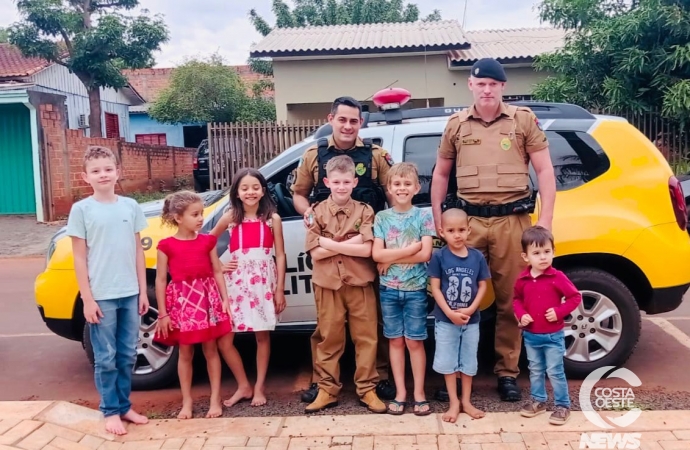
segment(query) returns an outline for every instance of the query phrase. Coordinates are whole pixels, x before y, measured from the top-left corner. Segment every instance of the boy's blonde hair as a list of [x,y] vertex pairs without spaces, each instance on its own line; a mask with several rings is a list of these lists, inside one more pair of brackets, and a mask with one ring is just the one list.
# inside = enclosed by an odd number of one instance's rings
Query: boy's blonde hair
[[355,166],[354,162],[350,156],[346,155],[338,155],[329,160],[326,165],[326,170],[327,178],[332,172],[351,173],[354,177],[355,173]]
[[419,184],[419,178],[417,166],[413,163],[405,162],[395,163],[389,170],[388,173],[388,185],[390,185],[394,176],[399,176],[404,178],[408,178]]
[[83,160],[83,167],[86,171],[86,166],[89,161],[100,158],[108,158],[112,160],[117,167],[118,162],[116,157],[110,148],[102,146],[89,146],[86,151]]

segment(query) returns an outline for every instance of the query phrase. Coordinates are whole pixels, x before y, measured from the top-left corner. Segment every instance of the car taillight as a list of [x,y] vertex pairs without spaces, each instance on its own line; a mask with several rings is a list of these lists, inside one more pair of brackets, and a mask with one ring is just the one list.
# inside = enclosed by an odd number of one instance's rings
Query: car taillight
[[674,212],[678,226],[684,231],[687,229],[688,221],[688,212],[684,194],[681,184],[675,176],[671,176],[669,179],[669,189]]
[[198,159],[199,158],[195,157],[193,159],[193,169],[198,169]]

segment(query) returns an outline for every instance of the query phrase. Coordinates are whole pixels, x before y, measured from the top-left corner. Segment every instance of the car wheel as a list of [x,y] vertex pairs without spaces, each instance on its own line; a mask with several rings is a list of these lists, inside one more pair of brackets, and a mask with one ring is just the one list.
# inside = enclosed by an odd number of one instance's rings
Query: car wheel
[[575,378],[584,378],[597,368],[610,365],[615,366],[622,366],[631,355],[639,339],[641,330],[641,317],[638,304],[630,291],[620,280],[608,273],[598,269],[586,268],[564,269],[565,273],[580,291],[583,297],[581,304],[565,320],[565,354],[564,361],[565,369],[569,376]]
[[[158,315],[157,304],[154,286],[149,286],[148,293],[150,304],[149,312],[140,317],[139,335],[136,348],[137,355],[132,382],[132,390],[151,390],[166,387],[177,379],[177,363],[179,354],[177,347],[169,347],[153,341]],[[94,365],[94,356],[87,323],[84,328],[83,343],[89,362]]]

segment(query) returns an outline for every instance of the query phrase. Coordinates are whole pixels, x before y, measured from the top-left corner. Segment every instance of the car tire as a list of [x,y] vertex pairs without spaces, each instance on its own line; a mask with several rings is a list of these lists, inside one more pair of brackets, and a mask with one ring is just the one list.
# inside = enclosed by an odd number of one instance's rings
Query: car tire
[[[139,341],[137,345],[137,362],[135,366],[135,372],[132,378],[132,389],[136,391],[141,390],[153,390],[167,387],[177,380],[177,366],[179,354],[177,347],[172,347],[166,361],[156,370],[142,369],[140,363],[148,360],[143,355],[146,349],[142,348],[144,344],[148,345],[151,339],[150,332],[148,337],[144,337],[144,324],[149,331],[155,326],[158,316],[155,289],[153,286],[148,286],[148,294],[150,305],[150,309],[148,313],[141,317],[141,323],[139,335]],[[90,364],[94,366],[94,355],[90,336],[88,323],[86,323],[83,332],[83,346]],[[135,373],[140,369],[143,373]]]
[[[582,305],[585,311],[577,309],[565,319],[566,347],[564,362],[566,372],[570,378],[583,379],[596,369],[603,366],[622,366],[631,355],[639,340],[641,329],[641,316],[638,304],[630,290],[618,278],[600,269],[588,268],[570,268],[563,271],[580,291],[583,295]],[[601,310],[612,311],[614,307],[617,311],[600,322],[595,317],[602,318]],[[594,358],[581,358],[583,352],[574,350],[586,348],[582,343],[586,343],[587,353]],[[608,342],[612,348],[605,349],[601,342]],[[599,314],[594,313],[593,306],[600,308]],[[579,346],[575,347],[576,339],[579,340]]]

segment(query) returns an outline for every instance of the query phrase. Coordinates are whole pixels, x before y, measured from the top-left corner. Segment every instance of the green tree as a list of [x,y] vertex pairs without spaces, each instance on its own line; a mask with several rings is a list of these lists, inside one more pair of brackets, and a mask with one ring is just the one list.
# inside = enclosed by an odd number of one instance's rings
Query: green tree
[[[188,123],[227,122],[275,120],[275,106],[273,102],[263,98],[261,94],[265,87],[261,83],[251,87],[246,86],[236,71],[225,64],[220,56],[213,55],[206,60],[190,59],[172,72],[169,86],[163,90],[149,110],[149,115],[159,122],[173,124]],[[253,89],[253,95],[247,91]]]
[[[294,6],[292,10],[284,0],[273,0],[272,9],[275,16],[275,28],[287,28],[309,26],[384,23],[414,22],[420,20],[420,12],[418,6],[413,3],[404,4],[404,0],[294,0]],[[267,36],[273,29],[266,20],[257,13],[255,9],[250,9],[249,17],[256,30],[263,36]],[[269,60],[263,59],[249,58],[249,64],[255,72],[272,76],[272,66]],[[422,21],[442,21],[440,10],[435,10]]]
[[90,135],[94,137],[102,137],[101,120],[100,88],[108,87],[118,89],[127,85],[127,79],[118,71],[118,66],[137,68],[147,67],[153,62],[152,52],[160,49],[160,45],[168,40],[168,31],[161,18],[144,15],[130,17],[120,13],[138,7],[139,0],[17,0],[17,7],[22,18],[20,22],[13,24],[9,31],[9,41],[20,49],[24,55],[43,58],[66,67],[77,76],[84,85],[89,95],[90,113],[89,117]]
[[690,1],[672,0],[543,0],[539,7],[541,19],[567,31],[568,35],[564,47],[554,52],[538,56],[534,67],[555,74],[535,86],[533,93],[537,98],[548,101],[562,101],[575,103],[584,107],[620,111],[642,112],[661,109],[664,115],[682,121],[690,120]]
[[0,43],[7,43],[8,41],[8,33],[6,29],[0,27]]

